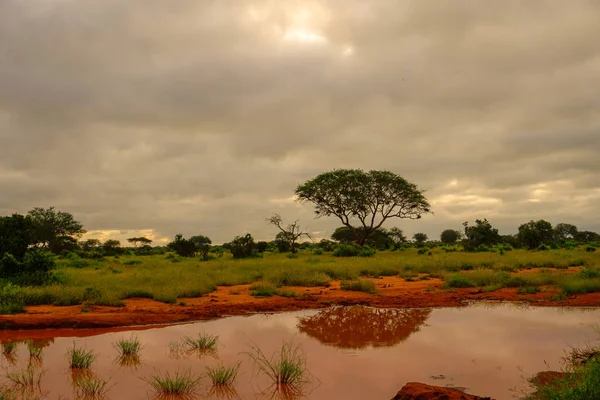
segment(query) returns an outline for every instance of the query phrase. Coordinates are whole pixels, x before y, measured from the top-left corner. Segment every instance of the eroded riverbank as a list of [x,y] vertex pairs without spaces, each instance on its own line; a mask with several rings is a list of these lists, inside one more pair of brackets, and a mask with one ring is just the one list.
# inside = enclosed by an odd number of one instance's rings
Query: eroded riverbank
[[[9,329],[88,328],[109,328],[139,325],[168,324],[212,319],[227,316],[267,312],[276,312],[323,308],[333,305],[361,305],[388,308],[461,307],[472,301],[517,301],[539,306],[570,307],[589,307],[600,306],[600,293],[596,293],[559,298],[557,290],[549,287],[538,293],[521,295],[515,289],[505,288],[490,292],[472,288],[446,290],[442,288],[443,281],[436,279],[412,282],[396,277],[385,277],[380,279],[374,279],[378,291],[377,295],[341,290],[339,281],[333,281],[329,287],[290,287],[285,289],[296,292],[296,297],[291,298],[278,296],[263,298],[256,298],[250,295],[249,285],[220,287],[209,295],[198,298],[180,299],[178,303],[172,305],[146,299],[127,299],[124,307],[86,306],[35,306],[27,307],[27,312],[23,314],[0,316],[0,328]],[[0,332],[0,338],[7,333]]]

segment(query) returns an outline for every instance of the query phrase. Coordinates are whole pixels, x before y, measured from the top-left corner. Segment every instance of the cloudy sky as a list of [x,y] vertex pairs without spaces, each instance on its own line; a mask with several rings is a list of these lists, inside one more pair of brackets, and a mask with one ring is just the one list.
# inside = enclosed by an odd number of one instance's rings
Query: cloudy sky
[[337,168],[388,169],[425,188],[435,214],[418,221],[393,220],[386,227],[398,226],[410,235],[420,230],[435,238],[443,228],[460,229],[463,221],[486,217],[504,233],[513,233],[519,224],[534,219],[574,223],[582,229],[600,230],[600,1],[501,1],[287,0],[0,0],[0,215],[51,206],[73,213],[95,237],[120,239],[142,233],[158,241],[176,234],[206,234],[218,244],[250,231],[256,239],[271,239],[278,232],[264,222],[275,211],[325,238],[337,225],[335,218],[314,219],[312,206],[293,202],[295,186],[325,171]]

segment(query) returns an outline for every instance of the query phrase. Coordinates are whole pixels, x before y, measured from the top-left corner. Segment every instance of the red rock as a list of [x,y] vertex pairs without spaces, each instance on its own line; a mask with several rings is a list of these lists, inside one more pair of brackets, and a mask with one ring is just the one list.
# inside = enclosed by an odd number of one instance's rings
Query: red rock
[[464,393],[454,388],[433,386],[425,384],[413,382],[409,382],[400,390],[392,400],[491,400],[491,398],[472,395]]

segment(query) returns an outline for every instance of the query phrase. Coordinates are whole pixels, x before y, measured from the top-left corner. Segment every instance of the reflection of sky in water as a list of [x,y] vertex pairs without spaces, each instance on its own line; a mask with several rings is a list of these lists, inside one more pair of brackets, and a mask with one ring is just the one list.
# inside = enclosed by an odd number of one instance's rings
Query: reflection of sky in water
[[[74,344],[94,349],[99,356],[93,368],[102,377],[111,379],[110,398],[144,399],[148,397],[147,383],[140,379],[158,371],[173,371],[189,368],[199,374],[204,372],[205,365],[215,365],[221,361],[232,364],[240,358],[243,362],[236,386],[241,398],[254,399],[258,387],[268,386],[264,380],[253,377],[251,366],[246,357],[240,354],[248,349],[248,344],[257,345],[268,354],[278,349],[284,340],[301,344],[307,357],[310,370],[322,383],[307,397],[311,399],[343,399],[389,398],[408,381],[417,381],[440,385],[452,385],[469,388],[470,392],[505,399],[513,397],[509,389],[526,387],[524,378],[547,368],[544,361],[554,368],[560,368],[560,360],[568,346],[583,346],[596,338],[596,333],[589,326],[600,323],[600,308],[591,310],[478,305],[466,308],[434,309],[423,324],[421,319],[408,337],[404,328],[398,333],[400,341],[392,346],[374,347],[366,344],[364,348],[340,349],[298,331],[299,318],[319,315],[316,310],[270,315],[255,315],[248,317],[233,317],[217,320],[134,332],[144,344],[142,355],[143,366],[136,370],[119,367],[113,363],[116,353],[111,344],[118,339],[130,337],[130,332],[111,333],[83,338],[58,338],[45,349],[44,367],[47,371],[42,386],[56,399],[60,394],[72,398],[65,351]],[[219,334],[219,359],[190,357],[182,359],[169,358],[168,344],[185,336],[194,336],[201,332]],[[25,367],[27,359],[27,349],[20,344],[18,366]],[[0,356],[1,369],[16,369]],[[432,379],[442,374],[446,379]]]

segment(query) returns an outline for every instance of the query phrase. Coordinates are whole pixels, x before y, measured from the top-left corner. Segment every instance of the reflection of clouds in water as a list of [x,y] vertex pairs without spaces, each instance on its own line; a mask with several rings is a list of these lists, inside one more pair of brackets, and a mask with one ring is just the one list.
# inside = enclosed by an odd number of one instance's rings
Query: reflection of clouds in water
[[299,318],[297,326],[300,332],[304,333],[326,344],[341,348],[354,349],[360,349],[369,346],[377,347],[386,346],[392,346],[405,340],[412,334],[419,331],[431,313],[431,309],[382,309],[358,306],[351,307],[336,307],[323,310],[314,315]]
[[[509,398],[508,388],[525,384],[522,378],[546,368],[544,360],[557,367],[569,344],[576,345],[596,338],[594,331],[585,328],[599,321],[600,309],[589,310],[526,307],[509,305],[479,304],[471,307],[424,310],[378,310],[379,316],[373,316],[373,310],[362,307],[335,308],[278,314],[225,318],[217,320],[136,331],[142,345],[141,356],[143,363],[138,369],[121,367],[114,361],[118,355],[112,344],[120,339],[130,338],[131,332],[108,333],[84,338],[57,338],[44,349],[44,368],[48,371],[43,379],[44,390],[49,390],[49,398],[72,397],[70,372],[67,367],[66,351],[74,345],[94,350],[98,357],[92,369],[103,379],[110,379],[110,398],[147,399],[148,385],[139,378],[162,372],[190,369],[196,374],[203,374],[206,367],[243,361],[235,387],[241,399],[254,398],[258,388],[267,388],[271,383],[254,375],[251,363],[242,353],[252,344],[259,346],[268,356],[279,350],[284,341],[301,345],[307,359],[309,371],[322,383],[308,398],[318,400],[336,398],[354,399],[365,398],[388,398],[409,380],[440,384],[429,377],[443,375],[448,378],[444,383],[468,387],[470,391],[498,398]],[[188,356],[178,360],[169,357],[168,342],[181,340],[186,336],[194,336],[202,332],[219,335],[217,358]],[[317,320],[327,314],[334,314],[338,324],[324,341],[350,345],[361,350],[351,351],[323,344],[317,337],[300,332],[296,326],[305,321]],[[25,369],[29,358],[26,346],[22,342],[15,353],[20,357],[13,367],[1,355],[2,366],[12,370]],[[391,330],[394,322],[406,322]],[[376,347],[365,342],[379,343],[384,347]],[[342,330],[347,336],[334,336]],[[390,317],[387,313],[397,314],[396,318]],[[524,373],[516,369],[523,366]],[[206,385],[203,394],[209,393]]]

